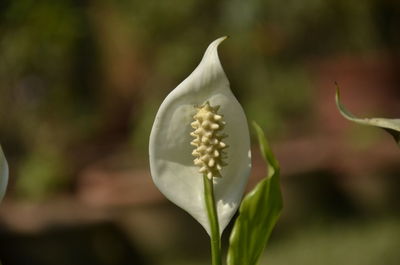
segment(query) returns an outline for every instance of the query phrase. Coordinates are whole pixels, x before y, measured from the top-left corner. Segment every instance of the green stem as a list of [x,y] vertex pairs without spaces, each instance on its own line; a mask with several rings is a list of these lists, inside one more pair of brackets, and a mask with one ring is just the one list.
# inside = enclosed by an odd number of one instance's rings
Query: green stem
[[213,181],[205,176],[203,178],[204,186],[204,190],[205,200],[208,216],[210,223],[211,232],[210,241],[211,245],[212,265],[222,265],[221,250],[221,245],[219,227],[218,219],[215,201],[214,194]]

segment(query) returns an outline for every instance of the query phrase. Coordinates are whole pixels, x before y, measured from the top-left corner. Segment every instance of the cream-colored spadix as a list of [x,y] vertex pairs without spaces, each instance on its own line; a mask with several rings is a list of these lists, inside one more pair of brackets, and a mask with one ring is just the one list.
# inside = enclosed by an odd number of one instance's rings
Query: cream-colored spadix
[[[194,71],[166,97],[159,109],[152,128],[149,147],[151,175],[155,184],[167,198],[190,214],[210,233],[210,228],[205,203],[203,185],[203,172],[210,172],[214,183],[214,189],[221,234],[239,206],[247,182],[251,167],[250,144],[247,120],[240,104],[230,90],[229,83],[219,60],[217,49],[219,45],[227,37],[222,37],[211,43],[207,49],[200,63]],[[210,125],[209,130],[203,133],[219,132],[214,136],[210,135],[208,139],[199,137],[193,130],[201,130],[200,125],[196,125],[199,119],[194,117],[202,106],[208,105],[218,111],[212,114],[215,123],[203,124],[203,129]],[[203,139],[207,145],[218,144],[222,147],[208,148],[213,155],[204,158],[196,153],[202,145],[195,144]],[[201,167],[202,163],[206,165],[207,170]],[[219,158],[220,153],[224,155],[223,160]],[[193,145],[198,146],[195,150]],[[223,124],[219,121],[223,119]],[[205,148],[203,152],[208,152]]]
[[8,181],[8,165],[1,147],[0,145],[0,201],[3,199],[6,189]]

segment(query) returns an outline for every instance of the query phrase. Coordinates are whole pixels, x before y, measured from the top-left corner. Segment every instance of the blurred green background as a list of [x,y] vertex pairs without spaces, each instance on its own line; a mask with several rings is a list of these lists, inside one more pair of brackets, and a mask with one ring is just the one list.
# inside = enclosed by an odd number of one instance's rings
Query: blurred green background
[[[227,1],[195,0],[178,1],[98,0],[1,0],[0,8],[0,140],[10,166],[10,184],[5,201],[0,205],[0,258],[4,265],[155,264],[209,264],[208,238],[200,226],[185,213],[164,199],[151,182],[147,164],[147,142],[154,116],[164,97],[196,67],[209,43],[220,36],[232,36],[220,46],[220,57],[234,93],[242,104],[250,120],[255,120],[265,129],[282,165],[282,184],[285,201],[284,213],[260,264],[310,264],[391,265],[400,264],[400,223],[399,208],[400,176],[399,151],[390,137],[378,130],[351,124],[340,116],[334,105],[334,80],[342,86],[344,103],[355,113],[364,116],[400,117],[400,2],[392,0],[367,0],[363,1],[333,0],[280,1],[276,0]],[[265,173],[259,154],[255,147],[250,189]],[[229,230],[224,233],[224,246],[227,242]]]

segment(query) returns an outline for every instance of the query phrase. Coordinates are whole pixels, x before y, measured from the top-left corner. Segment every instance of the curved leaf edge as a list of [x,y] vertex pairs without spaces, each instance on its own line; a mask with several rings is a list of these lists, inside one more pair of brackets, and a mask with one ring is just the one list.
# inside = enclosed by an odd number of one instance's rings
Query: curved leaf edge
[[261,127],[255,122],[252,124],[257,136],[261,153],[268,166],[268,175],[256,185],[254,189],[247,194],[243,200],[239,209],[239,215],[235,222],[233,229],[230,236],[230,245],[228,250],[227,265],[254,265],[258,263],[259,259],[265,248],[272,231],[280,216],[283,206],[282,196],[279,183],[279,179],[280,169],[279,164],[273,153]]
[[338,85],[335,81],[336,89],[335,97],[336,105],[341,115],[348,120],[363,125],[371,126],[380,128],[384,130],[390,134],[394,139],[400,148],[400,119],[377,118],[359,118],[354,115],[344,107],[340,100],[340,90]]

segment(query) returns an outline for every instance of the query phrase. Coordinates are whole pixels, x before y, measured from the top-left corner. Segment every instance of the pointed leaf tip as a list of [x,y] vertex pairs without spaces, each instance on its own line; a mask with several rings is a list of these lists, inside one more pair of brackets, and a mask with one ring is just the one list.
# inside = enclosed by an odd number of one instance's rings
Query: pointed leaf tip
[[353,122],[364,125],[377,127],[382,129],[389,133],[394,139],[400,148],[400,119],[377,118],[359,118],[354,115],[346,109],[340,100],[340,91],[339,87],[335,81],[336,89],[335,100],[338,109],[341,115],[345,118]]
[[265,136],[263,129],[254,121],[252,121],[252,125],[256,133],[259,144],[259,147],[262,155],[264,159],[273,170],[279,169],[280,168],[279,163],[275,157],[273,153],[269,143],[266,137]]

